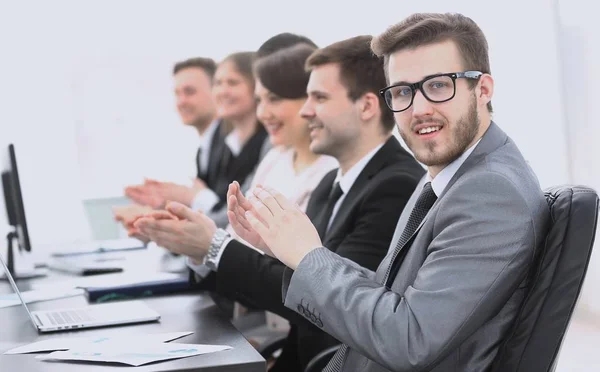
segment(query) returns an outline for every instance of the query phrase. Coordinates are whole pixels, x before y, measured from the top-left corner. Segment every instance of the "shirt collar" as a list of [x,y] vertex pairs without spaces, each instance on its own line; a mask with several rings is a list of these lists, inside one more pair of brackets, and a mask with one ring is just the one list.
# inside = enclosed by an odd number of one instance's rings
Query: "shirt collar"
[[202,135],[200,135],[200,143],[199,147],[200,147],[204,150],[210,148],[213,136],[218,127],[219,120],[213,120],[209,125]]
[[237,157],[240,153],[242,149],[242,144],[240,140],[238,128],[234,128],[225,138],[225,142],[228,147],[233,155],[233,156]]
[[469,156],[474,150],[481,140],[480,138],[477,142],[468,149],[459,157],[449,164],[432,179],[429,171],[427,174],[427,181],[431,182],[431,186],[435,194],[439,197],[447,186],[452,178],[456,173],[460,167]]
[[384,143],[382,143],[376,147],[368,153],[362,158],[343,175],[342,176],[341,169],[338,169],[337,175],[334,183],[339,182],[341,188],[344,194],[347,194],[350,189],[360,174],[366,166],[376,153],[380,150]]

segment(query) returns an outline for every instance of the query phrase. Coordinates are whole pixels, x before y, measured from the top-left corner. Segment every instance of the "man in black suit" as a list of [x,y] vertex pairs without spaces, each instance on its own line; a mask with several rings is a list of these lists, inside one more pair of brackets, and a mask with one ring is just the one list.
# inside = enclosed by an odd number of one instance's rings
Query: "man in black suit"
[[[311,195],[306,213],[316,225],[326,246],[341,256],[346,257],[369,269],[375,269],[384,257],[398,218],[425,171],[391,134],[394,124],[393,117],[377,93],[386,84],[382,61],[374,56],[370,49],[371,36],[360,36],[333,44],[314,53],[306,62],[312,73],[308,86],[308,98],[300,113],[309,120],[311,131],[311,149],[316,153],[331,155],[338,159],[340,168],[327,174]],[[205,216],[194,212],[180,204],[174,203],[167,206],[167,210],[179,219],[170,219],[165,215],[141,219],[135,223],[143,233],[162,246],[190,257],[190,267],[197,273],[193,278],[200,286],[252,307],[271,311],[288,319],[292,325],[285,347],[271,371],[302,371],[312,357],[324,349],[339,342],[283,305],[281,293],[284,264],[230,237],[224,230],[219,229]],[[253,202],[244,198],[238,184],[234,183],[229,190],[229,218],[234,227],[238,222],[231,211]],[[248,234],[241,237],[254,246],[261,246],[256,235]]]
[[[196,169],[196,178],[191,185],[181,185],[170,182],[161,182],[153,180],[146,180],[144,184],[126,187],[125,194],[138,204],[115,208],[115,217],[127,227],[131,235],[138,235],[137,231],[131,226],[131,222],[140,215],[154,209],[164,208],[167,200],[177,201],[196,209],[210,214],[216,201],[224,204],[227,190],[218,191],[220,184],[226,182],[225,177],[223,163],[226,147],[224,139],[228,132],[227,126],[217,117],[215,104],[211,92],[213,79],[216,69],[216,64],[212,59],[198,57],[176,63],[173,70],[175,87],[176,107],[183,123],[196,129],[200,137],[200,144],[195,157]],[[228,223],[226,218],[215,219],[219,226],[224,226]]]

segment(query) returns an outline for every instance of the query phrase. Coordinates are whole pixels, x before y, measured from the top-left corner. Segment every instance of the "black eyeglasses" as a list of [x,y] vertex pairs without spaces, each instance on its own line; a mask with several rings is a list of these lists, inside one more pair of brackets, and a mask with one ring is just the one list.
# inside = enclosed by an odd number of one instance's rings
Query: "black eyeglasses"
[[479,79],[483,73],[478,71],[467,71],[465,72],[446,73],[433,75],[427,77],[421,81],[411,84],[396,84],[380,90],[380,94],[384,99],[390,109],[394,112],[401,112],[407,110],[412,105],[417,88],[429,102],[439,103],[445,102],[454,98],[456,91],[456,86],[455,82],[457,78]]

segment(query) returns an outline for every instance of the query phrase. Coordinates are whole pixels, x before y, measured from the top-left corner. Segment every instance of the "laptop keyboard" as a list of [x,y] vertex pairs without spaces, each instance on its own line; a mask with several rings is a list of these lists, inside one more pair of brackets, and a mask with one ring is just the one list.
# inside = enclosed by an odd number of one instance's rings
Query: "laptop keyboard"
[[64,324],[85,322],[94,320],[94,319],[89,312],[82,310],[70,310],[68,311],[63,311],[51,312],[47,313],[47,317],[53,325],[60,325]]

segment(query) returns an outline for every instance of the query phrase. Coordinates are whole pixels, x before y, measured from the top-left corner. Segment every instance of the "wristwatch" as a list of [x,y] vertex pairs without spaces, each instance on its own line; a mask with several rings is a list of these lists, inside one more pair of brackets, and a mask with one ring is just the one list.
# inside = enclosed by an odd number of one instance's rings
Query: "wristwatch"
[[218,262],[217,259],[222,248],[224,242],[232,236],[229,233],[223,229],[217,229],[211,241],[207,255],[205,256],[204,263],[207,267],[213,271],[217,271],[217,266]]

